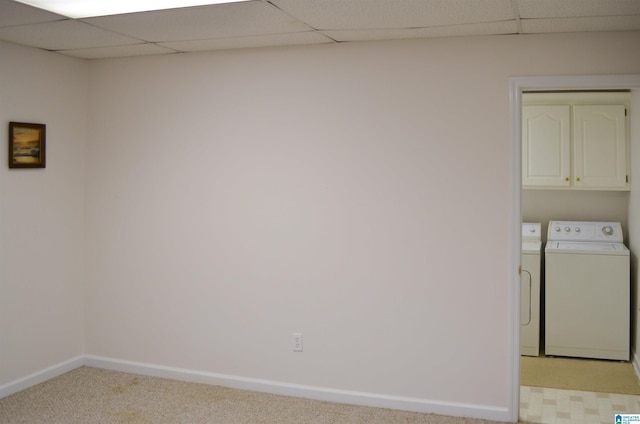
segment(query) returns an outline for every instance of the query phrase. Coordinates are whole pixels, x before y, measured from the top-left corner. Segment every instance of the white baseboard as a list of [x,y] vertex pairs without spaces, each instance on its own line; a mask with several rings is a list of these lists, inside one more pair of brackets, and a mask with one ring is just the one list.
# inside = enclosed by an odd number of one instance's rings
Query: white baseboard
[[499,408],[451,402],[443,402],[362,392],[350,391],[286,383],[275,381],[250,378],[162,366],[88,355],[85,358],[85,365],[93,367],[190,382],[214,385],[238,389],[319,400],[324,401],[401,410],[452,416],[480,418],[497,421],[509,421],[507,408]]
[[286,383],[281,382],[191,370],[89,355],[84,355],[0,387],[0,398],[7,396],[81,366],[86,366],[136,374],[245,390],[340,403],[400,410],[449,416],[466,417],[508,422],[510,418],[508,409],[481,405],[436,401],[425,399],[413,398],[327,388]]
[[64,362],[57,364],[14,381],[0,387],[0,399],[41,383],[61,375],[84,365],[84,356],[81,355]]

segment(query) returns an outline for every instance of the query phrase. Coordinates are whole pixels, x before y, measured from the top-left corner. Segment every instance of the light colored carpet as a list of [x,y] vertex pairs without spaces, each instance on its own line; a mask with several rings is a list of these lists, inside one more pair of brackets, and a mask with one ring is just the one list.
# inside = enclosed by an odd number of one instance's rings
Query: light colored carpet
[[337,423],[352,424],[477,424],[494,422],[479,419],[459,418],[339,404],[252,392],[111,371],[87,367],[82,367],[63,375],[0,400],[0,424],[225,424],[333,424]]
[[630,362],[551,357],[530,357],[522,356],[521,361],[521,376],[520,385],[525,386],[540,387],[595,392],[640,395],[640,383]]

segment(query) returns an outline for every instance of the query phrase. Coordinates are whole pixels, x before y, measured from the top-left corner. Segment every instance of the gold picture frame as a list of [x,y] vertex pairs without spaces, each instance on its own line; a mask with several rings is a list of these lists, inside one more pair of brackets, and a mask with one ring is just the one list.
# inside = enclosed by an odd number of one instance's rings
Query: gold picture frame
[[11,122],[9,124],[9,168],[46,168],[46,126],[42,124]]

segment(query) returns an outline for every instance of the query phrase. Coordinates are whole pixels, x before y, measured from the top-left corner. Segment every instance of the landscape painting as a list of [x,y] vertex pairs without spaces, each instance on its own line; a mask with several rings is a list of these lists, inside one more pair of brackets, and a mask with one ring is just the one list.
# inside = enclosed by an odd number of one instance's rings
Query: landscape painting
[[45,124],[40,124],[9,122],[9,168],[45,168]]

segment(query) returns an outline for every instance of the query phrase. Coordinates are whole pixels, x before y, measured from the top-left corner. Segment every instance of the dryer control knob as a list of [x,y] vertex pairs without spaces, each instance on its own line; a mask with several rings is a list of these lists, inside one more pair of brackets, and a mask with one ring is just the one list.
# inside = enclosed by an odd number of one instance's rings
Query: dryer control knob
[[565,231],[568,232],[570,232],[571,228],[567,226],[566,228],[565,226]]
[[560,227],[555,227],[555,231],[558,232],[562,231],[561,230]]
[[613,234],[613,228],[610,226],[606,226],[602,228],[602,231],[604,234],[609,236]]
[[580,227],[576,227],[575,230],[575,232],[580,233],[578,232],[582,232],[581,231]]

